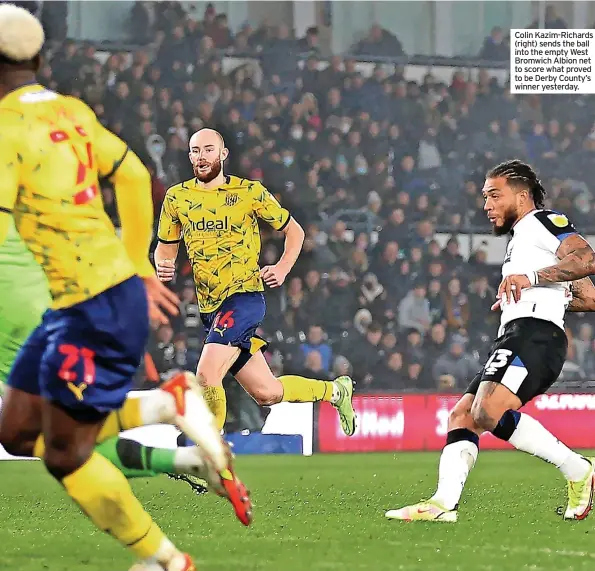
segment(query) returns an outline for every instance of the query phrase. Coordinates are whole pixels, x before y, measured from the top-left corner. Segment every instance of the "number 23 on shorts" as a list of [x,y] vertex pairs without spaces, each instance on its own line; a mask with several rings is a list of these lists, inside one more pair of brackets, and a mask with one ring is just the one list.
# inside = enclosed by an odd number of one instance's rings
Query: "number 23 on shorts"
[[507,349],[498,349],[494,351],[494,352],[485,364],[484,369],[486,375],[494,375],[496,372],[509,364],[509,360],[513,353]]

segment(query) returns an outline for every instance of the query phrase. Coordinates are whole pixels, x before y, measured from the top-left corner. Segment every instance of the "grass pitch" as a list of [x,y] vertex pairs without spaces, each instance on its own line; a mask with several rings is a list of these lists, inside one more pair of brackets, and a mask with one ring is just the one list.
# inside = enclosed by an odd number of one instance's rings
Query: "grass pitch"
[[[196,496],[183,484],[163,477],[133,481],[134,491],[172,540],[195,557],[200,571],[352,571],[439,570],[486,571],[594,570],[595,566],[595,515],[582,522],[563,522],[555,509],[565,503],[565,484],[557,470],[536,459],[514,452],[483,452],[470,478],[456,524],[404,523],[384,520],[384,511],[427,497],[434,491],[438,454],[413,453],[300,457],[239,457],[238,471],[251,488],[255,505],[255,523],[247,530],[235,520],[227,503],[213,496]],[[37,462],[0,462],[0,569],[10,571],[126,571],[134,559],[112,539],[96,531]]]

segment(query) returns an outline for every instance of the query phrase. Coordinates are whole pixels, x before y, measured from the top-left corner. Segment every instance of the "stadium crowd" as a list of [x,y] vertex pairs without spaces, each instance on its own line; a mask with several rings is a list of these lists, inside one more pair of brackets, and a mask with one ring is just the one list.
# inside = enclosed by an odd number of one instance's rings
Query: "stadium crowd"
[[[464,71],[455,72],[449,84],[438,81],[430,69],[421,83],[404,80],[401,67],[389,75],[380,64],[368,78],[356,72],[356,59],[333,56],[327,69],[319,70],[317,29],[310,29],[304,38],[294,39],[286,26],[249,28],[232,35],[226,17],[209,4],[201,22],[188,17],[177,2],[135,3],[132,36],[143,46],[129,54],[116,52],[101,63],[95,47],[67,40],[52,47],[39,79],[48,86],[84,99],[95,111],[100,121],[119,134],[152,170],[155,210],[158,215],[167,186],[193,176],[186,153],[189,136],[205,125],[221,131],[231,152],[226,171],[248,178],[262,180],[307,230],[303,253],[284,287],[266,292],[268,312],[260,333],[271,342],[267,356],[274,370],[324,379],[351,372],[363,391],[461,390],[477,369],[497,329],[499,316],[490,312],[501,268],[487,264],[482,246],[465,259],[457,238],[458,233],[491,231],[482,209],[481,189],[486,168],[506,158],[517,157],[532,162],[549,192],[548,206],[566,212],[580,229],[587,230],[592,216],[595,145],[595,128],[584,119],[595,116],[595,99],[569,96],[514,96],[484,69],[473,82]],[[204,336],[188,261],[181,255],[175,285],[183,304],[179,318],[155,331],[141,383],[163,380],[177,368],[195,369]],[[570,351],[563,378],[579,383],[595,378],[594,321],[582,314],[569,317]],[[377,26],[353,48],[356,54],[394,55],[401,49],[398,39]],[[279,235],[263,226],[262,264],[275,263],[283,246]],[[223,73],[223,52],[258,53],[259,65],[252,60]],[[113,190],[103,187],[106,210],[118,225]],[[443,250],[434,238],[437,231],[452,235]],[[304,52],[307,56],[302,69],[297,63]]]

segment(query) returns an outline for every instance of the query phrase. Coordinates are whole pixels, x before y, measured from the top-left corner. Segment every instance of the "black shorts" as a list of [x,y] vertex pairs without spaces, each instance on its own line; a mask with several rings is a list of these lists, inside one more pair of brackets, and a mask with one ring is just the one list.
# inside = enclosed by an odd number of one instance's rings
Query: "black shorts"
[[520,318],[505,325],[504,334],[495,341],[490,351],[490,355],[483,368],[473,379],[465,393],[476,395],[481,382],[486,381],[499,383],[505,386],[525,404],[537,396],[545,393],[555,382],[559,376],[566,358],[568,343],[566,335],[560,328],[551,322],[534,318]]

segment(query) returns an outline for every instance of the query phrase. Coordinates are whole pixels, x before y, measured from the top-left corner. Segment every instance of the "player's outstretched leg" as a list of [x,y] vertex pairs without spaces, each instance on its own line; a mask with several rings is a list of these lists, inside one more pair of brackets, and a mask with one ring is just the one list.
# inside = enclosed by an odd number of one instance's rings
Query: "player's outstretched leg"
[[567,481],[568,501],[563,516],[565,520],[581,520],[587,517],[592,508],[595,485],[595,458],[586,458],[573,451],[560,441],[538,421],[527,414],[514,410],[508,410],[504,414],[495,428],[490,432],[502,440],[507,441],[517,449],[542,459],[556,466],[562,473]]
[[278,378],[283,390],[282,401],[299,403],[325,401],[329,402],[337,409],[343,431],[348,436],[352,436],[356,429],[356,415],[353,405],[354,382],[349,376],[341,376],[332,381],[325,381],[310,379],[295,375],[285,375]]
[[482,431],[474,423],[470,413],[474,395],[465,394],[450,413],[446,444],[442,452],[439,465],[438,487],[435,493],[430,499],[398,509],[387,511],[385,515],[388,519],[407,521],[429,521],[453,523],[457,521],[458,513],[458,506],[467,478],[476,461],[479,450],[479,436]]
[[191,475],[199,477],[203,468],[204,461],[197,447],[189,446],[178,447],[173,449],[167,448],[158,448],[144,445],[124,437],[113,437],[98,445],[95,450],[113,463],[128,479],[152,477],[163,474],[170,475]]
[[336,408],[340,418],[342,428],[346,435],[352,436],[356,429],[356,415],[353,405],[354,384],[351,378],[346,376],[339,377],[333,381],[323,381],[292,375],[286,375],[276,378],[271,371],[262,352],[258,351],[247,360],[240,370],[234,372],[235,378],[256,401],[259,405],[270,405],[282,402],[292,402],[301,403],[325,401],[329,402]]
[[117,435],[122,431],[152,424],[172,424],[177,426],[187,437],[200,446],[204,453],[209,454],[212,460],[220,470],[226,470],[228,461],[224,444],[215,425],[213,417],[203,397],[201,389],[192,373],[186,372],[177,375],[165,383],[158,389],[143,392],[137,396],[127,398],[120,410],[108,416],[98,436],[97,443],[99,444]]
[[592,508],[595,483],[594,463],[568,448],[535,419],[517,410],[525,403],[501,383],[483,381],[480,386],[471,411],[474,421],[484,429],[500,439],[510,442],[515,448],[538,457],[556,466],[567,480],[568,492],[568,504],[563,518],[580,520],[586,518]]

